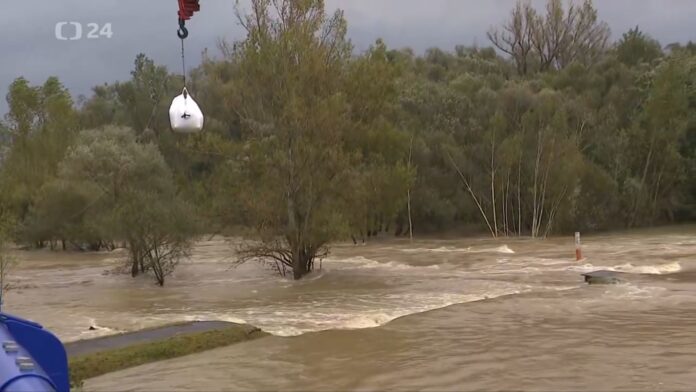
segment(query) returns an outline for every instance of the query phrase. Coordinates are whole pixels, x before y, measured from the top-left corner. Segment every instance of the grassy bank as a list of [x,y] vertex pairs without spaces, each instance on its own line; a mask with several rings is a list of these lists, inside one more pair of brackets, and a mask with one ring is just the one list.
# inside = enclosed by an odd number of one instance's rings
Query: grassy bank
[[123,348],[108,350],[86,355],[71,357],[69,361],[71,384],[75,386],[81,386],[84,380],[108,373],[157,361],[183,356],[262,337],[268,334],[258,329],[250,329],[246,326],[239,325],[217,330],[175,336],[162,340],[134,345]]

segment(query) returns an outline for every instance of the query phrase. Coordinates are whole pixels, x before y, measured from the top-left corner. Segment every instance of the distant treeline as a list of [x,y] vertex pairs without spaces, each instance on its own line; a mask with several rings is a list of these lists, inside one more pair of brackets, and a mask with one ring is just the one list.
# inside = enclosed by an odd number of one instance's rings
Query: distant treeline
[[487,33],[492,47],[456,47],[452,53],[434,47],[419,56],[409,49],[389,49],[379,40],[367,52],[356,54],[346,37],[347,23],[340,11],[326,15],[323,1],[253,0],[250,14],[237,15],[248,34],[242,41],[220,44],[220,55],[203,54],[202,64],[190,72],[188,87],[206,115],[205,132],[190,137],[171,133],[166,112],[172,97],[180,93],[183,78],[139,54],[130,81],[95,86],[93,95],[75,102],[56,77],[37,87],[20,77],[9,86],[9,111],[0,127],[0,219],[6,236],[21,244],[89,249],[126,245],[131,251],[132,275],[151,270],[163,253],[175,260],[185,255],[195,233],[222,233],[232,228],[258,241],[239,251],[240,261],[262,259],[284,274],[292,270],[296,279],[309,272],[330,241],[352,238],[356,243],[384,231],[399,236],[476,226],[494,236],[544,236],[555,233],[637,227],[696,220],[696,44],[664,46],[636,27],[610,43],[609,27],[600,20],[590,0],[564,7],[562,0],[550,0],[542,11],[521,1],[501,25]]

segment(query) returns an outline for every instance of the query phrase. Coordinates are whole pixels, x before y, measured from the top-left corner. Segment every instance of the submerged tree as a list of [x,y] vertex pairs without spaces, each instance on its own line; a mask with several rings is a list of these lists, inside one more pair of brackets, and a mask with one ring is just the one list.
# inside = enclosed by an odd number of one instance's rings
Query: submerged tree
[[133,275],[147,271],[151,272],[156,281],[160,286],[164,286],[165,278],[172,273],[180,262],[190,257],[193,240],[198,230],[192,209],[189,205],[172,193],[166,192],[134,192],[124,195],[117,208],[119,230],[127,240],[130,256],[129,261]]
[[237,94],[230,102],[230,109],[236,110],[240,115],[247,140],[245,156],[237,161],[243,174],[239,185],[244,191],[240,196],[244,205],[246,218],[260,237],[261,242],[242,251],[241,260],[261,258],[275,260],[293,271],[293,277],[298,280],[313,269],[315,259],[326,253],[326,245],[344,231],[350,158],[343,149],[344,139],[350,125],[348,104],[341,90],[345,65],[351,54],[351,46],[345,37],[346,25],[341,12],[326,17],[322,0],[289,1],[252,0],[252,14],[239,16],[249,35],[246,40],[227,53],[233,61],[237,72],[234,84]]
[[73,187],[65,189],[97,189],[99,193],[92,193],[93,197],[82,210],[101,222],[104,235],[113,240],[125,240],[129,251],[129,263],[133,277],[150,270],[159,285],[163,285],[165,277],[172,272],[178,262],[188,256],[197,227],[191,207],[177,195],[172,176],[156,146],[151,143],[138,143],[134,132],[129,128],[106,127],[102,129],[82,131],[79,136],[77,144],[70,149],[60,168],[60,180],[71,183]]
[[[222,45],[228,61],[225,71],[232,75],[224,89],[229,92],[228,109],[239,114],[242,144],[236,159],[227,162],[226,171],[232,182],[231,194],[239,206],[239,220],[252,229],[257,242],[241,250],[240,262],[256,259],[276,262],[279,271],[292,270],[294,279],[300,279],[314,268],[315,260],[327,254],[327,243],[361,230],[376,230],[380,213],[387,221],[394,218],[393,204],[399,205],[406,199],[407,170],[398,169],[398,161],[407,159],[407,147],[388,120],[389,102],[394,102],[393,79],[384,46],[379,43],[363,61],[352,63],[352,47],[346,36],[346,23],[340,10],[328,16],[322,0],[253,0],[249,15],[237,13],[248,34],[246,40],[231,47]],[[383,160],[373,159],[383,156],[403,145],[403,153]],[[374,199],[387,196],[390,209],[375,204]],[[395,184],[398,196],[385,195],[384,190]],[[373,209],[374,214],[357,214],[362,209]],[[398,146],[391,145],[391,140],[399,140]]]

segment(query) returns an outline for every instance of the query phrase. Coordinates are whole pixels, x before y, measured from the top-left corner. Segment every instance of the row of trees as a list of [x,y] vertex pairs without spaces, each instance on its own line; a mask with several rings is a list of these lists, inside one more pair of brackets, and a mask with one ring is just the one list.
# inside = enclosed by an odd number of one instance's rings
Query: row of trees
[[696,219],[696,131],[694,124],[696,50],[693,45],[669,45],[666,50],[636,27],[609,45],[609,31],[589,1],[565,7],[560,0],[549,0],[544,13],[521,1],[501,27],[488,32],[493,48],[457,47],[452,53],[433,48],[418,56],[408,49],[391,50],[381,41],[357,56],[346,36],[347,24],[341,12],[326,14],[322,0],[253,0],[248,14],[238,10],[237,17],[248,33],[244,41],[220,44],[220,57],[204,53],[202,64],[190,73],[190,86],[206,115],[206,132],[187,138],[170,133],[166,113],[169,97],[177,94],[181,79],[142,55],[137,57],[130,81],[95,86],[94,95],[75,103],[55,77],[40,87],[19,78],[11,85],[7,97],[10,110],[0,128],[0,216],[11,225],[10,235],[17,242],[34,246],[97,249],[126,245],[131,274],[152,273],[159,283],[190,250],[192,238],[201,233],[236,232],[252,239],[238,251],[239,261],[260,260],[297,279],[310,272],[331,241],[352,238],[357,242],[386,231],[401,235],[475,226],[495,236],[541,236],[568,231],[642,226]]

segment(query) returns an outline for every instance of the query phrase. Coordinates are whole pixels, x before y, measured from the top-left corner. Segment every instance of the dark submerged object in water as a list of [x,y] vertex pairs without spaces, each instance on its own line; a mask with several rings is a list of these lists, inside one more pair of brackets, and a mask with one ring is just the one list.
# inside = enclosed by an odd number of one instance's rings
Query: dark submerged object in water
[[616,284],[621,282],[617,272],[604,270],[587,273],[581,275],[585,277],[585,282],[589,284]]

